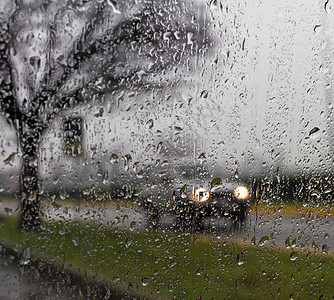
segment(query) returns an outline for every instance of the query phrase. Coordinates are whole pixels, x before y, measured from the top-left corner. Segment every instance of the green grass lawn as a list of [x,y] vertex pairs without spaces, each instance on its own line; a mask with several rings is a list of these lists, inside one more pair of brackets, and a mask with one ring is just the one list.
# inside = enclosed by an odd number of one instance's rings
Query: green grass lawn
[[330,254],[323,254],[306,251],[293,252],[296,249],[274,249],[251,245],[243,245],[231,243],[210,236],[156,232],[152,231],[140,232],[108,227],[91,223],[67,222],[46,222],[40,232],[22,233],[17,230],[17,219],[8,217],[1,220],[0,237],[2,243],[22,249],[30,246],[31,252],[43,259],[61,265],[65,264],[69,267],[83,273],[96,274],[102,278],[121,285],[133,287],[154,295],[158,293],[166,298],[187,299],[211,299],[215,297],[219,299],[288,299],[292,294],[294,299],[317,299],[324,295],[326,300],[334,297],[334,257]]

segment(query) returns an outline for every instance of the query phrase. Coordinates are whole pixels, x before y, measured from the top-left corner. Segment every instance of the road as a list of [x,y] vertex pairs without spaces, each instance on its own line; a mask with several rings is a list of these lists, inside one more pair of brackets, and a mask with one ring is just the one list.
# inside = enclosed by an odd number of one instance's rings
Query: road
[[43,299],[47,300],[56,299],[64,300],[71,299],[78,299],[79,294],[82,299],[88,299],[84,288],[79,285],[71,285],[67,283],[62,279],[56,276],[51,277],[49,276],[41,275],[37,268],[31,268],[29,263],[26,261],[21,261],[14,256],[6,252],[4,248],[1,249],[0,264],[0,299],[5,300],[30,299]]
[[38,261],[33,261],[22,255],[18,255],[3,247],[0,247],[0,300],[35,299],[51,300],[56,299],[62,300],[77,299],[108,299],[112,300],[125,299],[126,291],[121,292],[112,288],[105,284],[90,281],[79,276],[71,274],[52,265]]
[[250,214],[245,224],[244,229],[235,233],[235,237],[243,239],[256,241],[260,246],[266,243],[278,246],[306,248],[304,247],[312,248],[316,250],[333,251],[334,249],[334,217],[315,216],[291,215],[286,215]]
[[[241,227],[235,228],[227,218],[205,222],[206,232],[210,232],[214,236],[222,238],[247,242],[254,242],[259,245],[274,245],[276,246],[308,248],[333,252],[334,248],[334,217],[313,214],[309,215],[297,214],[285,214],[273,212],[269,214],[261,213],[250,213],[245,222]],[[116,207],[109,205],[104,206],[100,204],[92,205],[93,204],[79,205],[73,203],[62,206],[60,205],[46,205],[43,210],[45,219],[73,220],[90,221],[103,223],[108,226],[116,226],[140,230],[144,230],[147,226],[144,214],[141,209],[137,208],[121,207]],[[17,206],[12,202],[3,202],[0,208],[0,214],[14,214],[18,213]],[[166,228],[173,223],[171,218],[165,217],[162,221]]]

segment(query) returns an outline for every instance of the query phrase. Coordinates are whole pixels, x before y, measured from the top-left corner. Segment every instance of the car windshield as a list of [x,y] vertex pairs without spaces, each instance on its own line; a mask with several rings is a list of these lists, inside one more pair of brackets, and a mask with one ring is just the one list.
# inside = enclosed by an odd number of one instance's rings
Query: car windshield
[[333,151],[334,141],[333,104],[334,0],[261,1],[205,0],[0,0],[0,299],[306,299],[332,299],[334,288],[334,194]]

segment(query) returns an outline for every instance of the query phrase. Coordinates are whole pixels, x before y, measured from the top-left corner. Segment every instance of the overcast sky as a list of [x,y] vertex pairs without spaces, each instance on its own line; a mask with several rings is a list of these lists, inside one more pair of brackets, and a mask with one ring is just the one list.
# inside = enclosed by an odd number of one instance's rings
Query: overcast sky
[[[247,173],[254,175],[264,170],[272,172],[279,166],[289,171],[328,170],[332,164],[330,154],[332,132],[329,123],[333,76],[332,71],[334,15],[330,0],[325,12],[323,1],[302,0],[294,1],[212,1],[215,5],[208,6],[208,34],[213,36],[214,45],[206,56],[198,55],[198,63],[192,61],[190,71],[181,66],[173,73],[162,75],[160,79],[172,81],[179,79],[182,85],[135,95],[130,91],[117,93],[109,99],[109,103],[100,107],[77,109],[78,113],[86,116],[85,132],[87,155],[91,155],[93,145],[98,145],[99,154],[109,159],[111,153],[117,152],[120,157],[130,152],[134,160],[144,165],[161,158],[175,156],[178,163],[197,163],[201,153],[205,152],[207,165],[222,173]],[[43,172],[56,168],[63,170],[69,169],[78,162],[63,157],[59,132],[60,122],[54,122],[54,128],[50,129],[43,144]],[[9,132],[1,119],[2,161],[11,153],[16,151],[14,134]],[[157,145],[161,140],[165,144],[164,153],[157,153]],[[102,117],[94,117],[103,106],[104,112]],[[321,130],[309,136],[311,130],[316,127]],[[18,157],[12,164],[19,165]],[[53,161],[48,163],[52,155]]]

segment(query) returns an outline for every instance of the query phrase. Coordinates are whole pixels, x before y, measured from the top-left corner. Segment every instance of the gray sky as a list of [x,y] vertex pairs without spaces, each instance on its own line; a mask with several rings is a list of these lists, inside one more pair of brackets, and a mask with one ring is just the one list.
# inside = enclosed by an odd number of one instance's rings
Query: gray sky
[[[175,156],[173,164],[198,163],[198,156],[204,151],[207,165],[217,172],[233,174],[237,172],[254,175],[265,170],[269,172],[275,171],[278,166],[290,171],[329,170],[332,162],[328,157],[331,133],[328,127],[328,107],[332,94],[332,66],[333,48],[332,43],[334,28],[333,9],[328,5],[328,12],[324,11],[323,3],[311,0],[295,1],[220,1],[222,6],[208,6],[211,21],[208,27],[214,39],[214,45],[207,56],[199,55],[197,64],[193,58],[189,63],[190,67],[180,66],[174,71],[150,79],[172,82],[177,79],[181,82],[178,86],[135,95],[130,91],[120,92],[110,97],[102,118],[91,117],[101,108],[82,108],[76,111],[86,116],[86,139],[87,155],[92,155],[92,147],[97,145],[98,153],[103,159],[107,159],[116,151],[120,157],[128,153],[143,166],[151,164],[158,159]],[[46,174],[55,169],[66,171],[73,169],[77,161],[62,157],[60,123],[56,122],[47,135],[42,147],[42,173]],[[2,162],[12,152],[16,151],[13,134],[9,132],[5,125],[0,125],[3,129],[0,133],[3,140]],[[160,141],[164,143],[165,149],[170,155],[157,152],[157,146]],[[309,136],[310,130],[317,126],[321,131]],[[12,164],[19,165],[18,157]],[[154,121],[151,129],[149,120]]]

